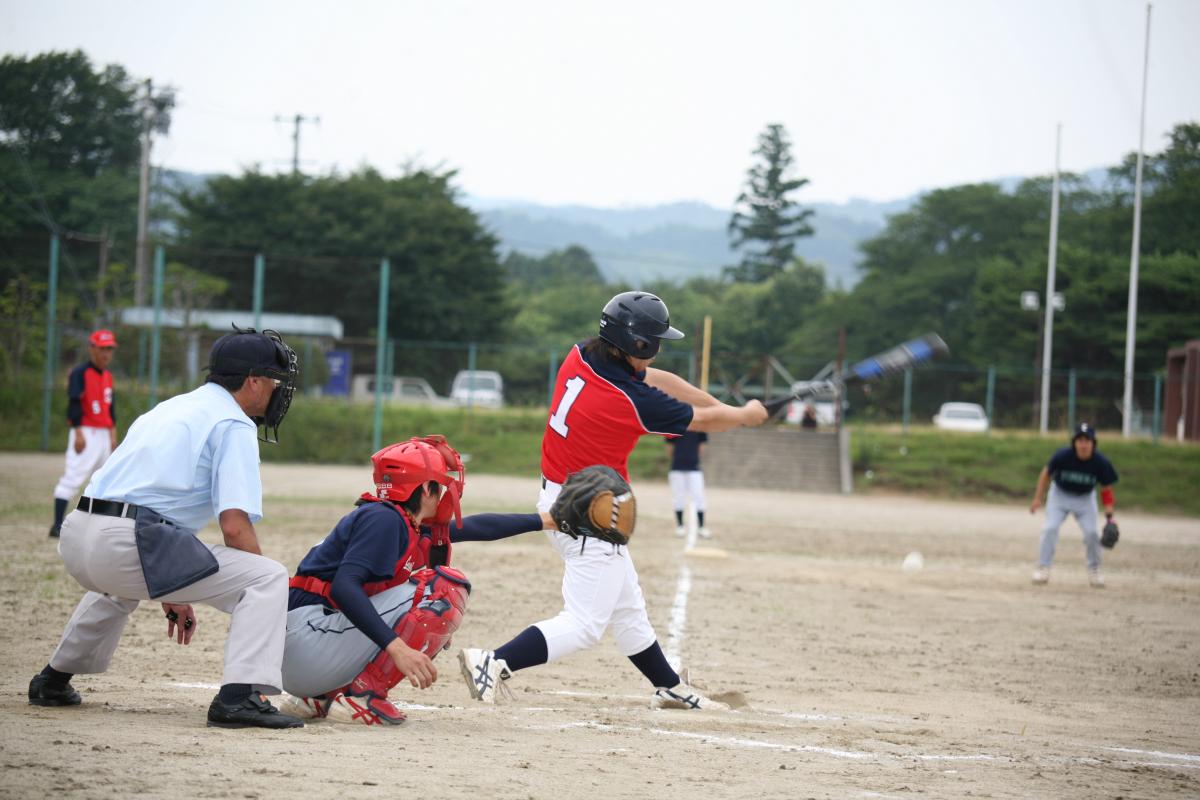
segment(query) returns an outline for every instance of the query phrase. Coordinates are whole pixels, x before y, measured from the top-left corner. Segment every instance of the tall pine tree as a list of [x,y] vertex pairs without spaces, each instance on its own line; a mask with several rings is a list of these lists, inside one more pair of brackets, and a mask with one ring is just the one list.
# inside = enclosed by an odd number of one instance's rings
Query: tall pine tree
[[793,259],[796,239],[814,234],[808,220],[814,212],[789,199],[788,194],[806,185],[810,181],[791,175],[793,161],[790,142],[782,124],[770,124],[759,137],[759,143],[754,153],[761,160],[748,171],[746,187],[736,200],[734,213],[728,227],[732,248],[743,252],[741,264],[726,269],[726,273],[736,281],[761,283],[782,272]]

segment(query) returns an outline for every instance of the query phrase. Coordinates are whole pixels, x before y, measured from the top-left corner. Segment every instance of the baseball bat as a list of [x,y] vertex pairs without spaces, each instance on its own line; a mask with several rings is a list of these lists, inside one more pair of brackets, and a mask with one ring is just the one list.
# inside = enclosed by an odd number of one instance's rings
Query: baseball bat
[[774,399],[764,404],[769,415],[774,416],[790,402],[819,394],[835,391],[845,386],[874,381],[884,377],[902,372],[906,369],[947,355],[950,349],[938,334],[929,333],[853,364],[833,379],[810,383],[806,389]]

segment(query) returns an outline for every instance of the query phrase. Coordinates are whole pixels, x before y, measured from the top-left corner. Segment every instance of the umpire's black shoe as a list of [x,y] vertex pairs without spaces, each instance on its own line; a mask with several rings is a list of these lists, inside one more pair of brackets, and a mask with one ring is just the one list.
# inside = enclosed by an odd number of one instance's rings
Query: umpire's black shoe
[[48,679],[46,675],[39,674],[34,676],[29,685],[28,696],[30,704],[41,706],[66,706],[79,705],[82,697],[74,689],[69,682],[65,684],[48,683]]
[[214,698],[208,710],[207,723],[209,727],[234,728],[256,727],[278,729],[303,727],[304,723],[301,719],[278,711],[260,694],[252,693],[247,699],[238,704],[230,705],[223,703],[218,696]]

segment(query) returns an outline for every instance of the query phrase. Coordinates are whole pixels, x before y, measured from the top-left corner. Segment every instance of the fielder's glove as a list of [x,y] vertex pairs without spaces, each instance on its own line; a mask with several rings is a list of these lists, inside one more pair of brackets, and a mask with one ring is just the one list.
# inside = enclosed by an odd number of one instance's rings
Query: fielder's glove
[[1103,529],[1100,542],[1102,546],[1108,549],[1112,549],[1118,541],[1120,533],[1118,525],[1112,515],[1107,516],[1107,522]]
[[569,475],[550,511],[558,530],[575,538],[582,536],[590,536],[621,545],[627,544],[633,533],[636,519],[636,502],[629,484],[611,467],[594,465]]

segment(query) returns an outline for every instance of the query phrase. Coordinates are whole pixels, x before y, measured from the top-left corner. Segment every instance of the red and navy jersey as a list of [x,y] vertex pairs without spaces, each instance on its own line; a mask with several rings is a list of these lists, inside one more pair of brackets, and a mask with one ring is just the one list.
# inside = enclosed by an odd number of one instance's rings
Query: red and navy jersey
[[68,382],[68,405],[67,416],[72,428],[83,426],[105,428],[115,427],[115,410],[112,373],[107,370],[101,370],[89,361],[74,368],[70,374]]
[[693,415],[692,408],[644,382],[644,373],[635,373],[627,362],[614,360],[603,354],[585,355],[584,342],[573,347],[558,370],[551,410],[543,437],[541,469],[544,476],[555,483],[563,483],[569,474],[595,464],[606,465],[616,470],[628,481],[627,460],[639,438],[645,434],[679,435],[686,431]]

